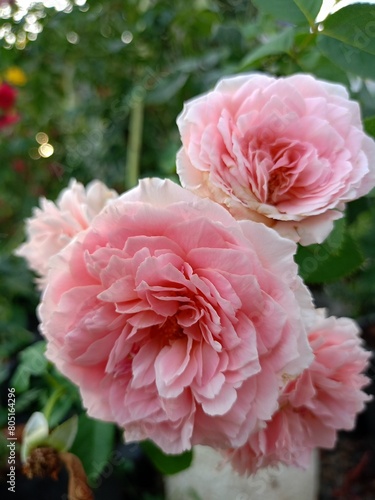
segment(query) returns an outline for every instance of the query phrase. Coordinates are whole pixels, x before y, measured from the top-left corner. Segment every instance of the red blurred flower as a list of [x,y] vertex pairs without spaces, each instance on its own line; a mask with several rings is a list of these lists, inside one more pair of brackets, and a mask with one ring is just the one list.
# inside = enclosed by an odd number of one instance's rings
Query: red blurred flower
[[0,85],[0,108],[4,110],[8,110],[12,108],[14,105],[16,100],[17,92],[15,89],[6,83],[4,83]]
[[21,117],[17,114],[8,114],[10,115],[6,115],[0,116],[0,129],[1,129],[14,124],[18,122],[20,118]]

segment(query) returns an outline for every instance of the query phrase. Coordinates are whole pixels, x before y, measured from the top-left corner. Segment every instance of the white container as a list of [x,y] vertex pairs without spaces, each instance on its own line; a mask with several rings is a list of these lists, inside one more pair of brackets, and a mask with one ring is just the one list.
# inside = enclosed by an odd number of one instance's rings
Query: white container
[[318,496],[319,475],[318,452],[314,453],[309,469],[305,471],[295,468],[283,466],[261,470],[256,474],[250,477],[241,476],[233,470],[229,463],[222,465],[223,460],[221,455],[211,448],[203,446],[195,446],[193,463],[190,468],[175,475],[165,477],[166,500],[302,500],[316,500]]

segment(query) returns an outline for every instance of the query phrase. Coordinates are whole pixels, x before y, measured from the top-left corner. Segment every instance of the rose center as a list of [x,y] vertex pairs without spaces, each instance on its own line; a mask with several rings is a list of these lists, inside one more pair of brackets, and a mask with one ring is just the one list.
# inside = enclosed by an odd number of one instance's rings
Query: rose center
[[182,327],[179,325],[175,316],[167,318],[165,322],[159,328],[161,332],[163,337],[167,343],[171,343],[173,341],[184,337],[184,333]]
[[291,142],[277,142],[269,148],[269,153],[272,167],[268,177],[266,203],[275,204],[289,198],[290,191],[293,187],[295,181],[298,176],[299,163],[304,154],[304,152],[299,144]]
[[273,198],[279,198],[276,195],[280,193],[283,189],[288,187],[289,182],[288,177],[288,171],[287,167],[281,167],[275,171],[271,172],[270,177],[269,175],[268,186],[267,184],[268,190],[267,203],[272,203],[278,200]]

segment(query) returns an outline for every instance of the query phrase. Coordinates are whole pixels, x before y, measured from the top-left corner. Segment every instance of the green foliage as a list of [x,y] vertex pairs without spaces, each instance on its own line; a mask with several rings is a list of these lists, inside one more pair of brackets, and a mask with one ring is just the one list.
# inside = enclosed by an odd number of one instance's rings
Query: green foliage
[[61,451],[65,451],[70,449],[76,437],[78,429],[78,417],[75,415],[72,417],[53,429],[50,433],[48,439],[48,444],[57,450]]
[[280,33],[273,36],[266,42],[258,47],[244,58],[240,65],[239,70],[242,71],[248,70],[254,66],[254,63],[258,62],[264,58],[268,56],[279,55],[279,54],[288,53],[291,49],[293,45],[294,41],[295,31],[293,28],[290,28],[285,30]]
[[294,0],[294,2],[303,13],[310,24],[312,27],[315,23],[315,20],[319,13],[322,6],[323,1],[321,0]]
[[375,210],[373,202],[370,198],[364,198],[350,205],[351,211],[347,214],[351,220],[350,231],[351,236],[357,243],[364,258],[361,271],[343,282],[334,283],[327,288],[330,295],[339,299],[345,304],[351,314],[357,316],[365,316],[372,313],[375,308]]
[[322,4],[322,0],[310,0],[306,1],[298,0],[253,0],[254,5],[260,10],[271,15],[276,19],[289,22],[293,24],[305,24],[307,21],[313,24]]
[[34,316],[37,303],[37,299],[33,290],[31,273],[26,268],[25,262],[0,251],[0,369],[6,370],[8,360],[22,348],[31,343],[34,339],[33,334],[28,330],[29,322],[29,313]]
[[45,341],[40,341],[24,349],[21,353],[19,362],[16,370],[10,381],[12,387],[14,387],[17,393],[21,393],[27,390],[30,384],[30,377],[41,375],[46,372],[48,362],[44,355],[45,347]]
[[371,116],[373,117],[368,117],[368,118],[364,120],[364,126],[366,131],[370,136],[375,137],[375,116]]
[[375,4],[357,4],[345,7],[327,18],[323,23],[324,28],[318,41],[318,47],[323,53],[337,65],[346,71],[356,74],[364,78],[375,78],[374,58],[375,52]]
[[115,435],[115,425],[93,419],[88,417],[84,414],[80,414],[78,424],[78,431],[72,447],[71,452],[77,455],[81,460],[87,475],[90,481],[94,481],[99,477],[110,458],[113,451]]
[[345,219],[340,219],[335,223],[335,227],[326,240],[320,245],[316,244],[304,247],[299,245],[296,257],[296,261],[299,266],[299,273],[306,282],[311,284],[324,283],[328,283],[337,280],[353,273],[363,262],[364,258],[358,246],[353,238],[348,231]]
[[338,248],[331,245],[329,240],[320,245],[312,245],[305,247],[299,246],[295,261],[299,264],[299,273],[308,284],[327,283],[334,281],[349,275],[356,271],[363,262],[363,256],[355,241],[349,234],[345,234],[342,243]]
[[370,54],[375,55],[375,40],[374,36],[375,18],[375,6],[372,4],[358,4],[350,5],[337,11],[326,19],[323,24],[324,28],[322,34],[340,41],[355,48]]
[[193,451],[191,450],[178,455],[169,455],[164,453],[159,447],[155,445],[152,441],[147,440],[140,443],[143,450],[154,464],[156,468],[160,470],[164,475],[170,475],[183,471],[191,465],[193,458]]
[[9,444],[6,437],[3,433],[0,433],[0,467],[2,468],[7,466],[7,462],[9,455],[9,448],[6,446]]

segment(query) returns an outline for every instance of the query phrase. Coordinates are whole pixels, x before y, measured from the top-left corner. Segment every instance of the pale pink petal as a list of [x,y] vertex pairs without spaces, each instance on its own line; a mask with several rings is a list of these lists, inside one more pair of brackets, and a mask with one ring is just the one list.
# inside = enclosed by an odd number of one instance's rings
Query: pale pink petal
[[[41,322],[41,331],[47,341],[47,355],[64,375],[77,384],[91,416],[111,421],[124,428],[126,439],[153,439],[166,453],[179,453],[197,443],[223,448],[243,446],[253,433],[266,425],[276,410],[288,379],[299,376],[312,362],[312,350],[308,343],[306,326],[315,311],[309,293],[298,276],[294,259],[295,245],[262,224],[250,221],[238,221],[224,208],[208,199],[202,199],[169,181],[146,179],[135,189],[108,203],[74,239],[51,259],[48,281],[38,312]],[[63,202],[72,208],[72,199],[67,196]],[[93,196],[98,187],[94,185],[89,194]],[[75,187],[83,197],[85,191]],[[335,406],[326,404],[327,411]]]
[[202,197],[208,197],[225,207],[238,219],[248,219],[262,222],[289,238],[304,245],[323,242],[332,229],[332,221],[339,217],[346,203],[367,194],[375,185],[375,168],[372,159],[375,154],[375,142],[363,130],[359,105],[350,99],[347,90],[341,85],[318,80],[310,75],[299,74],[281,78],[253,73],[224,78],[209,92],[187,102],[177,120],[183,146],[177,156],[177,169],[182,185]]
[[32,217],[26,220],[26,229],[27,241],[16,249],[15,254],[25,258],[30,268],[38,274],[40,278],[36,281],[42,291],[46,285],[50,259],[69,243],[75,235],[88,227],[93,217],[99,213],[106,204],[117,197],[117,192],[108,189],[101,181],[93,181],[86,188],[74,179],[71,180],[68,187],[61,192],[55,204],[41,197],[40,208],[35,208]]

